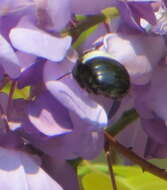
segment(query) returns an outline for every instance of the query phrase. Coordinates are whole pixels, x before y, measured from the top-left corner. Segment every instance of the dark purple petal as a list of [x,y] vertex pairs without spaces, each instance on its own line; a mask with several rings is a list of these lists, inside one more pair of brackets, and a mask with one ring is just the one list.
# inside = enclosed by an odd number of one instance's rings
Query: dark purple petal
[[151,119],[143,119],[141,120],[143,129],[144,129],[147,134],[158,143],[161,144],[167,144],[167,127],[164,121],[157,117],[157,116],[153,116],[155,117]]
[[46,93],[48,92],[44,93],[40,96],[33,102],[29,103],[28,106],[27,111],[28,117],[30,121],[34,126],[36,128],[41,132],[46,135],[48,136],[63,135],[71,132],[72,130],[71,120],[67,111],[53,96],[48,93]]
[[19,60],[20,61],[21,71],[22,72],[26,70],[28,68],[33,64],[34,64],[37,58],[37,57],[32,55],[23,53],[24,52],[17,51],[16,53]]
[[70,166],[67,162],[68,161],[62,160],[64,159],[59,160],[54,157],[44,156],[43,161],[45,165],[45,169],[51,176],[52,177],[65,189],[63,190],[78,190],[79,188],[78,180],[77,177],[75,169]]
[[47,140],[48,136],[63,135],[68,133],[71,132],[72,126],[68,111],[55,99],[47,92],[45,92],[40,96],[33,101],[27,101],[19,99],[14,101],[13,104],[9,125],[12,130],[23,130],[29,135],[35,135],[36,139],[41,138],[41,139],[46,138]]
[[41,84],[42,78],[44,76],[42,76],[44,64],[46,60],[44,59],[35,59],[37,60],[33,60],[35,61],[31,63],[30,67],[27,67],[20,75],[17,79],[18,83],[18,88],[24,88],[26,86],[33,85],[31,86],[38,85],[40,82]]
[[[134,1],[128,2],[120,1],[116,1],[116,6],[119,8],[122,19],[131,29],[127,31],[132,32],[134,31],[132,30],[137,30],[142,32],[145,30],[141,27],[140,23],[141,19],[142,18],[151,23],[151,24],[155,24],[156,23],[156,19],[154,14],[153,9],[151,6],[151,1],[149,2],[140,1],[136,2]],[[123,24],[122,29],[124,30],[123,26],[127,27]]]
[[[92,159],[100,153],[103,148],[104,144],[104,139],[103,130],[98,128],[92,124],[93,125],[88,125],[87,121],[80,118],[74,113],[70,113],[54,98],[48,93],[44,93],[33,102],[28,104],[23,100],[19,100],[15,101],[13,107],[11,116],[11,120],[9,124],[10,128],[25,138],[38,149],[45,153],[49,155],[58,157],[61,159],[71,159],[81,157],[88,159]],[[28,105],[27,112],[25,110]]]
[[118,138],[119,142],[128,148],[132,148],[132,150],[140,156],[143,157],[145,152],[145,148],[147,143],[148,136],[147,135],[143,129],[141,125],[141,123],[139,119],[138,120],[132,123],[126,128],[119,134],[118,133]]
[[[136,2],[130,1],[132,2],[128,2],[129,7],[130,7],[132,12],[134,16],[134,17],[138,17],[139,19],[142,18],[149,22],[149,23],[153,25],[156,24],[156,20],[155,15],[153,11],[153,9],[151,5],[152,1],[148,2],[150,1],[144,1],[146,2],[141,1],[140,3],[140,1]],[[139,22],[138,24],[140,24]]]
[[18,59],[16,54],[9,43],[7,41],[1,34],[0,36],[0,50],[1,48],[0,55],[0,63],[2,66],[6,74],[7,73],[11,78],[15,78],[19,76],[20,72],[20,63]]
[[9,1],[5,0],[1,0],[0,3],[1,10],[0,13],[0,32],[4,35],[6,39],[9,39],[8,36],[9,33],[12,28],[15,27],[21,18],[22,17],[26,15],[28,15],[34,18],[35,18],[35,9],[34,4],[32,0],[15,0]]
[[[121,31],[126,29],[128,27],[125,25],[127,24],[130,27],[133,33],[133,29],[135,32],[135,30],[139,31],[144,32],[144,30],[137,22],[134,18],[133,15],[132,11],[131,11],[129,6],[128,6],[127,2],[121,1],[117,1],[116,4],[117,8],[120,10],[120,14],[123,22],[125,23],[123,23],[122,23],[123,25],[120,25],[121,28],[119,30]],[[130,30],[127,31],[130,32]],[[123,28],[124,26],[125,28]]]
[[166,158],[167,156],[167,149],[166,145],[160,144],[153,140],[154,139],[148,138],[147,144],[145,150],[145,158],[149,159],[154,158]]
[[167,0],[163,0],[164,3],[167,8]]

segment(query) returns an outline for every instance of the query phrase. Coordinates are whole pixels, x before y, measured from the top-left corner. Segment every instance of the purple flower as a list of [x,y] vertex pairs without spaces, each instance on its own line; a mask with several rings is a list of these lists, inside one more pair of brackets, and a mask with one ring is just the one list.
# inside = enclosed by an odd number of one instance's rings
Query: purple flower
[[[152,1],[122,1],[116,0],[115,3],[116,7],[120,10],[121,19],[121,23],[119,27],[119,31],[126,31],[128,28],[128,33],[130,33],[137,32],[137,31],[144,32],[144,28],[142,28],[141,23],[141,19],[143,19],[152,24],[155,24],[156,22],[155,14],[151,5]],[[135,31],[133,31],[134,29]]]
[[[167,129],[166,128],[166,103],[165,105],[166,99],[165,101],[166,95],[165,97],[166,91],[166,87],[165,83],[166,77],[166,65],[162,63],[162,65],[159,65],[153,73],[151,79],[150,84],[146,86],[148,87],[143,88],[139,87],[134,87],[136,107],[141,116],[143,127],[144,129],[151,138],[156,142],[160,144],[166,144]],[[145,106],[140,106],[143,105]]]
[[1,70],[2,74],[4,72],[8,74],[11,78],[15,78],[18,77],[21,71],[19,70],[21,69],[19,64],[19,60],[18,60],[17,56],[11,46],[5,38],[1,35],[0,36],[0,48],[1,46],[0,59]]
[[7,190],[13,189],[14,190],[27,190],[27,188],[30,190],[39,190],[45,188],[43,189],[50,190],[63,190],[59,184],[54,180],[42,169],[41,168],[36,160],[29,154],[23,152],[10,149],[2,148],[1,146],[0,151],[0,179],[1,177],[0,184],[0,188]]
[[[145,34],[137,35],[131,34],[111,33],[104,36],[103,43],[103,47],[102,45],[101,50],[108,52],[111,56],[125,66],[131,78],[131,80],[132,84],[136,84],[141,85],[148,83],[150,79],[153,70],[158,63],[164,55],[165,54],[164,50],[165,46],[165,43],[162,37],[158,36],[154,36]],[[156,44],[156,46],[153,45]]]
[[52,177],[54,179],[65,189],[63,190],[69,190],[74,189],[72,190],[77,190],[79,189],[79,185],[77,180],[77,176],[74,168],[69,165],[68,162],[61,159],[60,160],[55,157],[44,156],[43,158],[44,168]]
[[23,52],[48,59],[52,61],[61,61],[64,57],[71,44],[71,37],[69,36],[62,38],[56,37],[49,34],[41,30],[36,27],[30,22],[29,22],[28,18],[23,18],[20,22],[20,24],[15,28],[11,30],[9,35],[12,45],[16,48],[22,52]]
[[[108,53],[116,60],[125,66],[130,76],[131,88],[128,94],[122,99],[122,103],[118,112],[109,123],[117,120],[123,111],[134,106],[141,115],[133,131],[129,128],[120,135],[120,141],[127,146],[133,146],[138,154],[148,157],[161,156],[166,156],[166,100],[166,65],[164,60],[166,44],[164,38],[154,31],[159,26],[155,8],[152,1],[142,1],[96,0],[88,7],[88,1],[64,0],[15,0],[11,1],[3,0],[0,4],[0,44],[1,48],[0,57],[0,83],[5,86],[4,75],[10,83],[17,84],[17,90],[30,86],[30,96],[26,99],[14,99],[11,94],[0,93],[0,126],[0,171],[1,178],[0,183],[7,190],[15,183],[15,189],[39,189],[53,189],[78,190],[78,185],[75,170],[66,161],[78,158],[93,159],[104,149],[104,136],[103,131],[108,123],[107,114],[114,100],[104,97],[90,94],[80,87],[72,75],[72,70],[78,59],[88,47],[94,48]],[[92,35],[92,40],[88,39],[79,51],[80,55],[72,47],[73,37],[62,33],[72,23],[74,14],[97,14],[109,6],[113,6],[119,8],[120,14],[109,26],[110,32],[103,26]],[[150,30],[143,26],[143,22],[150,26]],[[4,176],[11,180],[11,184],[7,183]],[[138,143],[142,137],[143,147]],[[130,133],[132,138],[126,138]],[[167,10],[162,3],[163,10]],[[17,183],[18,177],[21,182]],[[94,39],[98,40],[93,44]]]
[[79,14],[95,14],[99,13],[102,9],[109,7],[114,4],[113,3],[112,0],[102,0],[104,1],[98,0],[94,0],[93,3],[89,4],[91,3],[87,0],[84,1],[80,0],[71,0],[72,12],[72,13]]
[[[38,95],[35,101],[25,102],[24,105],[18,101],[13,105],[14,109],[12,112],[10,126],[13,130],[17,129],[19,133],[25,137],[35,146],[39,149],[48,154],[54,156],[59,156],[63,159],[70,159],[79,157],[83,157],[87,159],[91,159],[94,157],[102,150],[104,141],[103,140],[103,127],[105,127],[107,123],[107,116],[105,111],[99,104],[92,100],[84,90],[80,89],[71,78],[70,74],[69,77],[67,76],[65,81],[63,80],[54,80],[48,81],[47,86],[49,82],[53,82],[54,88],[49,85],[50,90],[53,94],[53,95],[46,91],[42,91],[41,95]],[[57,69],[52,66],[52,71],[58,72],[58,67],[64,68],[57,64],[53,64]],[[48,71],[50,79],[54,79],[55,76]],[[47,67],[51,65],[51,63],[46,65]]]
[[52,32],[59,32],[62,30],[63,30],[70,20],[71,16],[71,0],[53,0],[55,1],[49,0],[34,0],[35,8],[36,6],[36,11],[37,15],[36,20],[40,28]]

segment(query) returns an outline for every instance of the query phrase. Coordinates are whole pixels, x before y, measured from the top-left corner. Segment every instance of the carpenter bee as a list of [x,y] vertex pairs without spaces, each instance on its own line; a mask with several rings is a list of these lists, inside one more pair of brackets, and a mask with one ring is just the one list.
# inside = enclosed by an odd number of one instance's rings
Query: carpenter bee
[[113,105],[110,111],[109,116],[110,117],[114,114],[118,108],[120,104],[120,99],[127,93],[129,88],[130,88],[130,80],[129,75],[127,71],[124,66],[117,61],[113,59],[110,55],[102,51],[96,50],[89,52],[84,55],[78,60],[72,71],[73,76],[80,86],[86,90],[90,93],[91,93],[108,97],[112,98],[114,101]]

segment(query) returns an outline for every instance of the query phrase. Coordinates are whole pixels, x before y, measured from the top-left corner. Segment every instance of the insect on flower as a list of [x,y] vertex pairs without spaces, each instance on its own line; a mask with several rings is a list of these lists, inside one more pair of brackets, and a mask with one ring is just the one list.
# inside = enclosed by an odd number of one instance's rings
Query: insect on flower
[[127,93],[130,86],[130,82],[129,75],[124,66],[117,61],[113,59],[110,55],[102,51],[96,50],[87,53],[81,58],[79,59],[74,67],[72,72],[73,76],[80,86],[85,89],[90,93],[101,95],[112,98],[114,102],[109,114],[109,118],[114,114],[119,106],[120,102],[120,99]]

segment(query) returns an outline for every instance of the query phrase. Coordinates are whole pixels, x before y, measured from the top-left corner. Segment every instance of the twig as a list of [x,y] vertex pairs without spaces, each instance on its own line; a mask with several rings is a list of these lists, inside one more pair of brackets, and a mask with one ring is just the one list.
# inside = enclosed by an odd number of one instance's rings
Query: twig
[[117,190],[117,187],[115,178],[113,169],[112,164],[112,162],[110,150],[107,150],[105,154],[108,165],[110,176],[112,182],[113,190]]
[[142,167],[143,170],[146,171],[147,171],[163,179],[167,180],[167,172],[163,169],[161,169],[148,162],[142,158],[137,155],[133,152],[122,145],[118,142],[108,133],[104,131],[104,134],[107,140],[107,141],[114,149],[122,154],[130,160],[135,163]]
[[0,104],[0,117],[3,122],[4,122],[5,127],[4,131],[5,129],[5,132],[9,132],[10,130],[8,123],[8,120],[6,115],[4,111],[2,106]]
[[10,111],[12,100],[14,93],[14,92],[17,84],[14,80],[11,85],[11,86],[8,99],[7,108],[7,116],[9,119],[10,115]]

